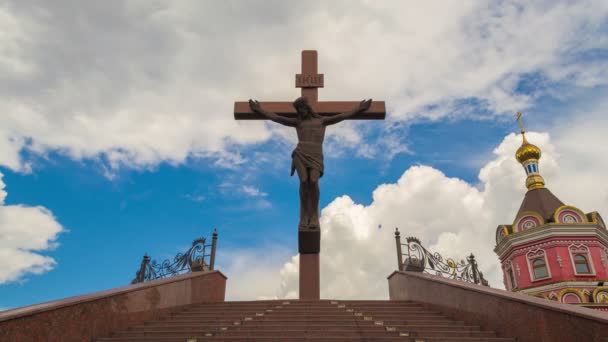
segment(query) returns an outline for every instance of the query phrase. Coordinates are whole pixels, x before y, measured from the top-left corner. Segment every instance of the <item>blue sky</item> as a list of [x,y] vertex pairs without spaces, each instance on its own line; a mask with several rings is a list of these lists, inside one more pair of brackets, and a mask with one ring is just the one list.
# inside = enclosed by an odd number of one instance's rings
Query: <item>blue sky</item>
[[[297,178],[288,176],[295,133],[275,125],[249,121],[235,123],[231,111],[234,100],[292,100],[300,93],[292,87],[301,49],[319,49],[319,71],[325,74],[325,88],[320,90],[320,100],[357,100],[370,97],[387,102],[387,121],[350,122],[329,128],[321,198],[323,239],[322,288],[323,297],[385,298],[385,277],[394,267],[393,227],[397,226],[447,254],[459,256],[474,250],[494,286],[501,287],[502,275],[491,248],[495,226],[511,221],[524,193],[524,174],[512,156],[520,141],[514,112],[522,110],[531,141],[544,149],[541,167],[550,187],[563,201],[608,215],[608,188],[593,186],[603,176],[606,123],[608,10],[603,2],[540,2],[533,5],[505,1],[489,7],[479,3],[438,2],[411,9],[401,2],[312,4],[180,2],[111,2],[47,7],[44,3],[25,5],[15,1],[0,6],[0,27],[11,33],[1,37],[0,82],[6,95],[0,102],[0,169],[6,198],[0,197],[0,254],[10,270],[0,274],[0,308],[12,308],[129,284],[144,252],[160,260],[186,249],[193,239],[219,229],[218,268],[228,276],[228,298],[293,297],[297,286]],[[585,181],[577,177],[577,163],[588,165]],[[277,16],[265,16],[266,6],[273,6]],[[306,21],[298,17],[302,10],[310,14]]]
[[[67,230],[59,236],[60,247],[44,254],[54,258],[58,265],[48,273],[26,276],[25,280],[2,284],[3,306],[14,307],[129,284],[144,252],[161,259],[181,251],[197,236],[209,237],[213,228],[218,228],[220,250],[258,247],[266,245],[281,245],[297,254],[297,237],[292,228],[298,214],[297,179],[289,177],[289,162],[283,162],[267,175],[262,171],[255,178],[255,184],[268,195],[256,197],[220,191],[224,176],[239,177],[239,170],[228,171],[198,162],[177,167],[163,164],[150,171],[122,170],[111,180],[103,176],[96,162],[75,162],[59,155],[51,155],[48,160],[37,160],[32,174],[22,174],[3,169],[4,181],[8,184],[6,204],[44,205]],[[443,170],[447,175],[475,182],[478,170],[474,165],[465,165],[460,159],[464,151],[480,144],[495,146],[506,131],[513,131],[513,121],[500,124],[459,121],[450,123],[428,123],[415,125],[409,129],[408,142],[415,147],[415,154],[401,155],[389,161],[364,159],[344,156],[327,160],[327,172],[322,181],[321,207],[325,207],[333,199],[344,194],[351,196],[356,203],[368,204],[372,201],[371,192],[381,183],[393,183],[411,165],[419,164],[430,165]],[[246,150],[243,155],[255,150],[267,151],[269,143]],[[230,256],[223,253],[217,264],[223,265]],[[380,122],[368,123],[380,127]],[[484,153],[491,153],[491,146]]]

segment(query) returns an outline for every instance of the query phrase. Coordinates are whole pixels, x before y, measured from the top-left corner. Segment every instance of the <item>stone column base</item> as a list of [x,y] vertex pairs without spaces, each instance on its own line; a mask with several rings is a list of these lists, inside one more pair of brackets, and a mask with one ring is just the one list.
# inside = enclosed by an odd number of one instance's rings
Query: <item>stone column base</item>
[[320,300],[320,255],[318,254],[300,254],[299,267],[299,296],[300,300]]
[[298,246],[300,254],[318,254],[320,251],[320,229],[301,228],[298,232]]

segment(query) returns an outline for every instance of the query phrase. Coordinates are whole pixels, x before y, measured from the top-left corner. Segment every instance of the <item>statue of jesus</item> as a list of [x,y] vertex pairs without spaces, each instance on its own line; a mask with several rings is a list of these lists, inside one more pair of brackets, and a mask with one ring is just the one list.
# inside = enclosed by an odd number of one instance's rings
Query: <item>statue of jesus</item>
[[350,112],[324,117],[316,113],[309,104],[306,97],[300,97],[292,103],[298,115],[294,118],[285,117],[263,110],[259,102],[249,99],[249,105],[252,111],[263,115],[269,119],[280,124],[296,128],[298,143],[292,154],[291,176],[296,170],[300,181],[300,217],[299,228],[319,229],[319,200],[320,194],[318,180],[323,176],[324,168],[322,146],[324,139],[326,126],[335,124],[365,111],[370,108],[372,100],[362,100],[358,108]]

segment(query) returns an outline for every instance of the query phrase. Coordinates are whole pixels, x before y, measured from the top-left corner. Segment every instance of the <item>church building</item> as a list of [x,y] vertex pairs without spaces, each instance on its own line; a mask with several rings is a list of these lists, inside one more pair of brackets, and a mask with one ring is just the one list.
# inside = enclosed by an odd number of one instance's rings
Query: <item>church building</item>
[[496,246],[494,250],[501,262],[506,289],[523,293],[555,301],[588,307],[608,312],[608,234],[606,226],[598,212],[585,213],[574,205],[565,204],[548,189],[540,172],[539,162],[541,155],[541,149],[527,141],[519,112],[517,118],[520,125],[523,142],[516,152],[515,157],[525,170],[527,191],[512,224],[499,225],[496,230]]

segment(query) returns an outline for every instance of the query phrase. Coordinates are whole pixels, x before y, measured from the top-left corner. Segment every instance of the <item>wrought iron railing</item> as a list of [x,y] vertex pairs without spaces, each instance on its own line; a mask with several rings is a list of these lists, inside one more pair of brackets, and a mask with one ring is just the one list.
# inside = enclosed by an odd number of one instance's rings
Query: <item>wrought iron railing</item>
[[[479,271],[477,263],[472,253],[467,257],[466,262],[462,260],[458,262],[451,258],[444,259],[439,253],[432,253],[422,246],[420,240],[414,237],[406,237],[406,244],[401,244],[400,231],[396,228],[395,235],[398,259],[398,269],[404,271],[423,272],[453,279],[489,286],[487,280],[483,278],[483,273]],[[406,253],[402,254],[402,246],[406,246]]]
[[[160,263],[153,260],[145,253],[139,269],[136,273],[135,279],[132,280],[131,284],[139,283],[162,278],[193,272],[213,270],[214,266],[218,235],[216,230],[213,231],[211,244],[206,244],[206,238],[199,238],[193,241],[192,246],[184,253],[178,253],[172,260],[166,259]],[[207,252],[210,246],[210,253]],[[208,258],[208,262],[205,260]]]

